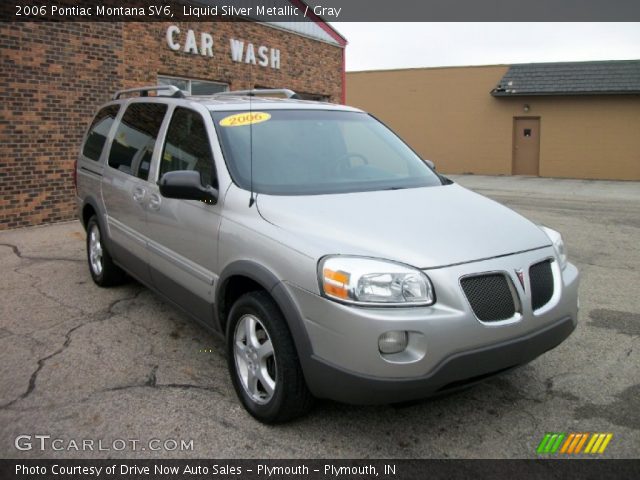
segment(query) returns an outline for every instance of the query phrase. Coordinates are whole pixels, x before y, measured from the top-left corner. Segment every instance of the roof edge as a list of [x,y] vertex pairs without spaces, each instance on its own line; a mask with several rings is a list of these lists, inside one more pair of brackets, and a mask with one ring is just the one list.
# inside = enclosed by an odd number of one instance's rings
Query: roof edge
[[565,64],[574,65],[587,65],[607,63],[615,63],[619,64],[624,63],[636,63],[640,62],[640,58],[638,59],[616,59],[604,60],[568,61],[546,62],[539,62],[517,63],[509,64],[509,66],[529,66],[533,65],[537,66],[556,65],[561,65]]
[[633,63],[640,62],[640,59],[622,59],[620,60],[604,60],[582,61],[570,61],[548,62],[511,63],[486,64],[476,65],[459,65],[424,67],[395,68],[385,69],[372,69],[347,71],[347,73],[368,73],[389,72],[427,70],[465,68],[505,67],[539,65],[554,65],[569,64],[573,65],[584,64],[615,63]]
[[503,67],[507,68],[513,65],[510,64],[490,64],[486,65],[458,65],[446,66],[424,67],[395,68],[387,69],[356,70],[352,71],[347,71],[347,74],[375,73],[398,72],[410,71],[425,70],[435,70],[452,69],[475,68],[492,68]]
[[513,97],[529,97],[533,96],[537,97],[546,96],[586,96],[609,95],[640,95],[640,90],[613,90],[591,91],[568,91],[546,92],[538,92],[510,93],[492,90],[490,94],[495,97],[500,97],[504,98]]

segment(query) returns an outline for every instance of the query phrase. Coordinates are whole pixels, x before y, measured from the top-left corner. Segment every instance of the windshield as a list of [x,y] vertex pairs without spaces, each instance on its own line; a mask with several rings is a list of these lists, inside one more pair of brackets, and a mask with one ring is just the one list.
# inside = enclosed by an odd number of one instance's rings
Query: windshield
[[234,181],[242,188],[249,190],[251,185],[251,153],[253,157],[253,188],[255,192],[276,195],[306,195],[408,188],[442,185],[442,180],[409,147],[384,125],[366,113],[323,110],[281,110],[259,111],[255,109],[250,116],[248,111],[211,112],[226,161]]

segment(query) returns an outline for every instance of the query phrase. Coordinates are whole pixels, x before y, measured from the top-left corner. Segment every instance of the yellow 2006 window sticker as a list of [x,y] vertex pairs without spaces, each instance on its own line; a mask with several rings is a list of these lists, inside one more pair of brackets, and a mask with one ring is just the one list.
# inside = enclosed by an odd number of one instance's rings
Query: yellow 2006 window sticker
[[225,127],[245,126],[246,125],[261,123],[267,121],[271,118],[270,114],[265,112],[261,112],[245,112],[232,115],[226,117],[219,121],[219,125]]

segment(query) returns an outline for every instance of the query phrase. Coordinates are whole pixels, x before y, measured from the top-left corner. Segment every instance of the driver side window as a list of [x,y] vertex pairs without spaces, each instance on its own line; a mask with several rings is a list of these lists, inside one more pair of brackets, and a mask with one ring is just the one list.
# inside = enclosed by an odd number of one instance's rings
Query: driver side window
[[167,133],[160,165],[160,178],[167,172],[179,170],[190,170],[199,171],[203,185],[209,185],[217,189],[217,180],[210,143],[202,116],[195,111],[178,106],[174,111]]

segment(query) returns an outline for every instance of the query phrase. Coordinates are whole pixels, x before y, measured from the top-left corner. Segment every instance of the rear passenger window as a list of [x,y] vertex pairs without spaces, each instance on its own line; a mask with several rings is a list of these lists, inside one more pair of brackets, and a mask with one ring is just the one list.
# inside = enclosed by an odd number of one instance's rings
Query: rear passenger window
[[111,127],[119,111],[119,105],[110,105],[100,110],[96,115],[92,122],[83,147],[82,154],[91,160],[98,161],[102,152],[107,137]]
[[199,172],[203,185],[210,185],[217,188],[217,182],[212,153],[207,132],[202,116],[197,112],[184,108],[179,107],[175,109],[167,132],[166,141],[160,167],[160,179],[164,173],[179,170],[194,170]]
[[110,150],[108,163],[111,167],[147,181],[153,153],[158,133],[167,109],[167,105],[158,103],[134,103],[129,105],[118,127]]

